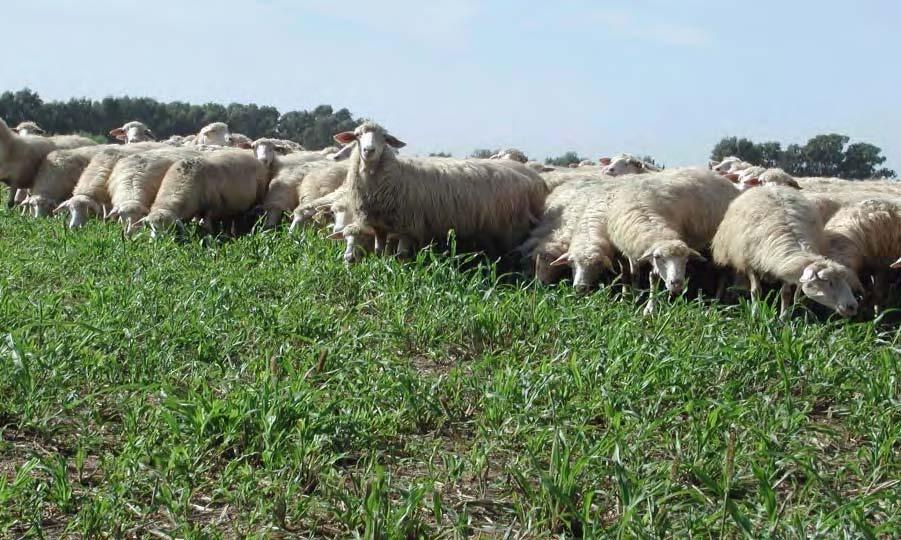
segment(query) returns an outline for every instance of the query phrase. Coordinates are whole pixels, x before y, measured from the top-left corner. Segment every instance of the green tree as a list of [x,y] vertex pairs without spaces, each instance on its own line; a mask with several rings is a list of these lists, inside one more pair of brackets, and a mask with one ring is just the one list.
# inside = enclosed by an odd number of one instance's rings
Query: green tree
[[499,150],[481,149],[476,149],[470,154],[469,158],[483,159],[487,159],[499,152]]
[[760,150],[751,140],[744,138],[738,138],[733,136],[722,139],[714,148],[711,154],[711,159],[719,161],[726,157],[735,156],[747,162],[756,164],[760,162],[762,157]]
[[437,157],[448,158],[452,157],[452,154],[447,152],[439,152],[435,153],[429,153],[429,157]]
[[572,164],[577,164],[586,159],[587,158],[580,157],[575,151],[569,151],[558,157],[545,159],[545,164],[560,167],[566,167]]

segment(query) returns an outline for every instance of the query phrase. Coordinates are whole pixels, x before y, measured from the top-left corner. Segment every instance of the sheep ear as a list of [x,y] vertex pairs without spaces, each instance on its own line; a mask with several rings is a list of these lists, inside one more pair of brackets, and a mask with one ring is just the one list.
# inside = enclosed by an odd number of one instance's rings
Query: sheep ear
[[556,267],[569,265],[571,261],[571,257],[569,253],[565,253],[549,264],[551,265],[549,266]]
[[331,234],[327,236],[327,239],[334,240],[343,240],[345,237],[343,231],[336,231]]
[[729,173],[721,175],[728,180],[734,183],[737,183],[739,179],[739,175],[735,173]]
[[648,249],[638,260],[638,262],[646,262],[652,259],[654,254],[653,249]]
[[112,129],[109,133],[110,136],[118,140],[126,140],[126,135],[125,131],[121,128]]
[[900,258],[889,266],[891,267],[889,268],[897,269],[901,269],[901,258]]
[[689,254],[689,258],[693,259],[700,262],[707,262],[707,259],[702,255],[698,252],[694,250],[690,250]]
[[386,135],[385,139],[388,144],[392,147],[398,149],[405,147],[406,143],[402,141],[391,135]]
[[333,139],[340,144],[345,145],[357,140],[357,137],[354,132],[350,131],[346,131],[334,135]]
[[157,139],[156,135],[149,129],[148,128],[145,132],[152,140],[156,141]]
[[608,157],[603,157],[598,160],[599,165],[608,166],[612,161],[612,159]]
[[3,119],[0,119],[0,141],[7,141],[11,139],[13,132],[7,125]]
[[713,169],[718,165],[720,164],[720,162],[713,160],[708,160],[708,168],[712,170]]
[[803,284],[812,282],[818,280],[815,270],[811,266],[807,266],[804,270],[799,280],[799,282]]
[[68,209],[69,205],[69,201],[65,201],[59,205],[54,209],[52,213],[56,215]]

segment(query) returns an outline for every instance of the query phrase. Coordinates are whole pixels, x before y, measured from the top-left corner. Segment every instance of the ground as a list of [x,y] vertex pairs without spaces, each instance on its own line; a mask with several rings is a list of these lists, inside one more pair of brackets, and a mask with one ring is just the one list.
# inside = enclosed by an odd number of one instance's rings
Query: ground
[[221,538],[367,538],[754,537],[898,537],[901,533],[899,361],[901,337],[896,327],[799,317],[781,323],[770,306],[753,315],[746,303],[727,307],[685,298],[662,304],[656,316],[642,317],[639,304],[608,289],[581,298],[566,287],[540,287],[446,255],[425,253],[409,264],[371,258],[348,270],[340,261],[341,247],[315,232],[254,234],[227,242],[190,234],[185,241],[124,240],[118,227],[94,222],[78,233],[65,231],[61,220],[34,220],[3,211],[0,227],[0,537]]

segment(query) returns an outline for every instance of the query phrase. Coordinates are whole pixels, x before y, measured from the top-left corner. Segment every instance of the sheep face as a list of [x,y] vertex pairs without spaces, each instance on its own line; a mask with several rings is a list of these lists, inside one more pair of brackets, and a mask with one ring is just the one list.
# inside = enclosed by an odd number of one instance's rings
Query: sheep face
[[46,197],[38,195],[32,195],[26,199],[23,204],[27,205],[31,210],[32,213],[35,218],[41,218],[50,216],[54,208],[54,203]]
[[638,159],[630,156],[618,156],[611,158],[602,171],[602,174],[609,176],[621,176],[631,174],[640,174],[648,171],[645,163]]
[[673,294],[679,294],[684,290],[686,265],[689,258],[705,261],[704,257],[699,253],[680,241],[661,242],[656,244],[639,259],[640,262],[650,262],[652,266],[652,272],[662,278],[668,291]]
[[253,143],[252,147],[255,153],[257,160],[264,164],[267,168],[276,160],[276,152],[275,145],[272,141],[264,140],[258,140]]
[[238,133],[229,133],[226,138],[228,145],[232,147],[244,149],[253,149],[253,142],[250,138],[245,135]]
[[573,273],[573,285],[576,290],[580,292],[586,292],[596,286],[604,269],[613,267],[612,261],[606,256],[602,256],[599,260],[581,260],[577,257],[572,261]]
[[535,278],[540,282],[546,285],[551,284],[559,279],[567,266],[571,265],[571,257],[569,253],[564,253],[560,256],[556,250],[546,247],[540,251],[537,251],[533,254]]
[[735,167],[740,167],[743,162],[741,159],[735,156],[729,156],[718,162],[711,160],[708,163],[708,167],[713,171],[719,173],[727,173],[736,171]]
[[380,160],[387,146],[397,149],[404,147],[406,144],[388,133],[385,129],[378,125],[370,122],[366,122],[358,127],[352,132],[345,132],[335,135],[336,142],[346,145],[356,141],[360,148],[360,159],[365,168],[370,168]]
[[901,258],[900,258],[889,266],[892,268],[893,269],[901,269]]
[[806,266],[799,280],[802,291],[808,298],[833,310],[845,317],[852,317],[857,313],[858,303],[853,290],[863,290],[858,279],[850,269],[833,262],[817,262]]
[[142,123],[137,121],[133,121],[127,123],[121,127],[110,131],[108,135],[128,144],[139,142],[152,141],[156,140],[154,135],[148,127]]

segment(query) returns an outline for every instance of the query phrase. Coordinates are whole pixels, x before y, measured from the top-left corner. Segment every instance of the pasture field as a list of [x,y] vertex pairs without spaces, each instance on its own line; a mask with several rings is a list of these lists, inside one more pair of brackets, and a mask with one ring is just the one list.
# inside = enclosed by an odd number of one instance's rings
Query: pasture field
[[606,289],[582,298],[565,286],[545,288],[497,274],[493,268],[426,251],[410,263],[374,258],[348,269],[340,261],[341,247],[312,229],[292,237],[283,232],[251,234],[229,242],[191,234],[186,241],[124,240],[119,227],[95,222],[78,232],[65,231],[62,219],[36,220],[3,210],[0,226],[0,537],[221,538],[520,538],[605,537],[896,538],[901,536],[901,378],[898,328],[837,320],[780,322],[771,306],[752,314],[748,305],[722,306],[685,298],[662,304],[654,317],[642,317],[641,306]]

